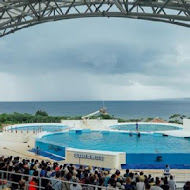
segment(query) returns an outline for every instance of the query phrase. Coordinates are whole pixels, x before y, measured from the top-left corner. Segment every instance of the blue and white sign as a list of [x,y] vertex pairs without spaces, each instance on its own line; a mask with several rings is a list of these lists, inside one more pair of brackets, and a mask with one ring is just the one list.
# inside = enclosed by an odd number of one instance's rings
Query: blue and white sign
[[104,157],[103,156],[95,155],[87,154],[83,154],[75,153],[74,156],[76,158],[89,159],[93,160],[97,160],[104,161]]

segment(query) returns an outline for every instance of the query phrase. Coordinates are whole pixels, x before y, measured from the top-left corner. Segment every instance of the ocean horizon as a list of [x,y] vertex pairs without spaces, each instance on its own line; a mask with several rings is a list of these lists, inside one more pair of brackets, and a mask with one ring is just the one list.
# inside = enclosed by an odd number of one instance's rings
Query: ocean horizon
[[[189,117],[190,115],[190,98],[184,98],[182,99],[160,100],[150,100],[116,101],[104,101],[104,105],[107,109],[108,113],[116,117],[127,119],[132,119],[153,117],[157,117],[165,119],[169,119],[170,116],[174,114],[181,114],[185,115]],[[0,114],[5,113],[15,113],[13,112],[35,114],[36,111],[41,110],[46,111],[49,115],[56,116],[83,116],[98,110],[103,107],[103,101],[21,101],[16,101],[14,102],[0,102]]]

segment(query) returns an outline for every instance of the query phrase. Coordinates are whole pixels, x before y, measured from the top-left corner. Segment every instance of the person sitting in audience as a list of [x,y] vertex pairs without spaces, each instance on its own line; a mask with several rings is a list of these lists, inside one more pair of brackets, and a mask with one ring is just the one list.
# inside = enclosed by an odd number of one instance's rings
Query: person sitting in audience
[[45,190],[53,190],[52,186],[51,181],[48,181],[47,185],[45,186]]
[[12,181],[15,183],[12,183],[12,189],[14,190],[18,188],[18,184],[21,179],[22,176],[19,174],[21,174],[19,166],[15,166],[14,171],[15,169],[15,174],[12,174],[11,179],[12,177]]
[[170,188],[168,184],[168,181],[166,176],[164,179],[164,184],[160,186],[163,190],[169,190]]
[[150,184],[146,184],[145,186],[145,190],[150,190],[151,189],[151,185]]
[[136,190],[145,190],[145,185],[143,180],[142,178],[140,182],[139,178],[136,178]]
[[156,180],[155,186],[153,186],[152,185],[151,190],[163,190],[160,186],[160,181],[158,177]]
[[18,190],[25,190],[25,181],[24,180],[20,180],[19,183],[19,185]]
[[28,190],[37,190],[38,182],[38,180],[37,179],[33,177],[31,181],[30,180]]
[[153,186],[155,185],[154,178],[151,178],[149,182],[150,185]]
[[54,180],[52,178],[52,188],[56,190],[62,190],[63,185],[61,181],[59,180],[61,179],[60,176],[60,172],[59,171],[57,172],[56,173]]
[[141,170],[139,177],[139,180],[142,182],[144,182],[145,178],[144,174]]
[[186,190],[190,190],[190,181],[187,181],[184,186],[183,189]]
[[130,177],[132,182],[135,181],[136,183],[136,177],[139,177],[137,176],[139,175],[135,176],[135,174],[131,172],[129,173],[129,177]]
[[118,189],[116,186],[116,180],[114,178],[110,178],[108,188],[113,188]]
[[164,185],[164,177],[161,177],[160,182],[160,186],[163,185]]
[[124,175],[125,178],[129,177],[129,169],[126,169],[126,171]]
[[117,182],[121,180],[122,178],[122,176],[120,176],[120,171],[118,170],[117,169],[115,173],[116,179]]
[[[70,190],[82,190],[82,188],[80,184],[71,184],[70,186]],[[72,178],[72,182],[77,183],[79,182],[76,176],[73,176]]]
[[174,180],[172,175],[171,175],[169,180],[168,183],[168,184],[171,189],[172,190],[176,190],[176,185],[175,180]]
[[126,178],[125,189],[128,190],[133,190],[132,182],[130,177],[128,177]]
[[108,182],[110,178],[109,173],[109,171],[105,171],[104,174],[105,178],[104,185],[106,188],[108,186]]

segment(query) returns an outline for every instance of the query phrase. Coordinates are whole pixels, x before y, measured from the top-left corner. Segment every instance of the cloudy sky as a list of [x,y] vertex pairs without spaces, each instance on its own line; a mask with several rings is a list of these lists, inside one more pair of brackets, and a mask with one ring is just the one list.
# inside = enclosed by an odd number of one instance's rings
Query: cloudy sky
[[91,18],[89,19],[83,19],[65,20],[36,26],[21,30],[0,39],[0,101],[29,101],[68,100],[138,100],[167,98],[186,97],[190,97],[190,40],[189,35],[190,29],[163,23],[127,19],[111,18]]

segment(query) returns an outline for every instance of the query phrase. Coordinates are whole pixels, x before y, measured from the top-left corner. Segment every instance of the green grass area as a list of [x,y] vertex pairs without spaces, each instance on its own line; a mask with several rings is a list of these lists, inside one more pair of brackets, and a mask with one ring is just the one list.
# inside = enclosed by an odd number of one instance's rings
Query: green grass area
[[0,132],[2,132],[3,128],[3,126],[0,122]]

